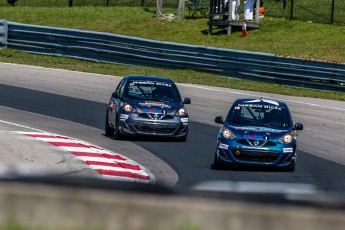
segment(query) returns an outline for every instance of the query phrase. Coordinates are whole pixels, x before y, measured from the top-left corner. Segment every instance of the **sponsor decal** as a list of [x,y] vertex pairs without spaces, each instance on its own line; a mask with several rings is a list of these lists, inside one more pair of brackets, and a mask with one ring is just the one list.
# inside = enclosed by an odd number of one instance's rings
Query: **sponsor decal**
[[157,85],[169,87],[172,87],[172,84],[166,82],[162,82],[146,81],[133,81],[129,84],[132,85],[138,85],[136,84],[143,85]]
[[140,106],[145,107],[156,107],[167,108],[171,108],[171,106],[161,102],[149,101],[147,101],[143,103],[139,103]]
[[124,121],[122,120],[127,120],[129,116],[130,115],[125,114],[121,114],[120,119],[120,120]]
[[242,146],[242,149],[249,149],[264,150],[269,150],[269,148],[258,147],[246,146]]
[[162,110],[152,109],[144,109],[145,114],[146,113],[155,114],[162,114]]
[[264,137],[261,135],[243,135],[244,139],[260,140],[264,140]]
[[181,122],[189,122],[189,118],[181,118]]
[[230,146],[222,143],[220,143],[219,146],[220,149],[223,149],[228,150],[229,147]]
[[263,132],[278,133],[286,132],[289,130],[282,130],[274,129],[266,127],[255,127],[251,126],[247,127],[241,127],[231,126],[229,127],[236,130],[251,131]]
[[293,148],[283,148],[283,152],[286,153],[292,153],[293,152]]
[[258,108],[271,109],[282,110],[282,108],[278,106],[268,105],[252,104],[239,104],[236,106],[241,107],[245,107]]

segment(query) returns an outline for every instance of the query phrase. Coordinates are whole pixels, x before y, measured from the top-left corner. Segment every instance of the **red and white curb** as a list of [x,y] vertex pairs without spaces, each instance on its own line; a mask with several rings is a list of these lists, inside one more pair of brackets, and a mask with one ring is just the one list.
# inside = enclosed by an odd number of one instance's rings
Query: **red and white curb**
[[154,176],[139,164],[121,155],[91,144],[65,136],[42,132],[22,132],[18,131],[17,133],[42,141],[46,142],[56,147],[73,154],[101,175],[102,178],[107,179],[126,181],[131,181],[149,183],[154,183]]

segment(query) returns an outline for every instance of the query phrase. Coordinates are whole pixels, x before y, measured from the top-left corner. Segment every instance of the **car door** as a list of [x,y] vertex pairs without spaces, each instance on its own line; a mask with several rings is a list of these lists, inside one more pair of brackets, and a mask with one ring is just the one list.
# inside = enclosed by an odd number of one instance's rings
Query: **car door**
[[118,96],[116,97],[112,97],[115,95],[113,94],[111,99],[113,103],[111,107],[109,105],[108,108],[109,108],[108,111],[109,122],[111,126],[115,128],[116,127],[117,117],[119,112],[121,112],[120,110],[123,94],[125,82],[125,79],[123,79],[119,84],[114,93]]

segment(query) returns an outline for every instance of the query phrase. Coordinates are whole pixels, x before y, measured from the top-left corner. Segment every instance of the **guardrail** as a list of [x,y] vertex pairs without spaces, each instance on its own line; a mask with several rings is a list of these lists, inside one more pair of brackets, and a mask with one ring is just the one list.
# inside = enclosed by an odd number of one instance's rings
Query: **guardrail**
[[76,58],[99,62],[155,67],[190,69],[209,72],[236,78],[268,82],[285,85],[335,91],[345,92],[345,64],[286,57],[270,54],[209,47],[188,45],[169,42],[164,42],[119,35],[114,34],[31,25],[8,22],[8,32],[7,47],[33,53]]

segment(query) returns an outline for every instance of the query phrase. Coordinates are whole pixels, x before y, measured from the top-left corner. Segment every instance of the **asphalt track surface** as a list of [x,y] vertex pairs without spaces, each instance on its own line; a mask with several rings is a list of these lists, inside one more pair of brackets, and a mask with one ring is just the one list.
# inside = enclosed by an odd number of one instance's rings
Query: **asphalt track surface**
[[[109,76],[0,63],[0,108],[1,120],[27,126],[86,141],[121,154],[141,164],[155,175],[157,183],[185,187],[209,180],[248,181],[294,183],[312,184],[322,191],[345,191],[345,102],[293,97],[195,85],[177,84],[183,97],[191,97],[192,105],[187,105],[187,109],[190,115],[190,133],[186,143],[182,143],[163,140],[147,139],[134,139],[117,141],[105,136],[103,131],[105,111],[105,104],[121,78]],[[217,171],[212,169],[213,158],[216,145],[216,138],[219,128],[214,122],[214,116],[219,115],[225,116],[231,103],[238,97],[260,97],[266,98],[284,100],[290,108],[294,122],[304,123],[304,130],[299,135],[297,166],[295,172],[282,172],[254,169],[243,169],[232,171]],[[49,162],[50,155],[45,153],[40,156]],[[6,155],[1,156],[1,162],[6,163]],[[70,161],[65,164],[75,164]]]

